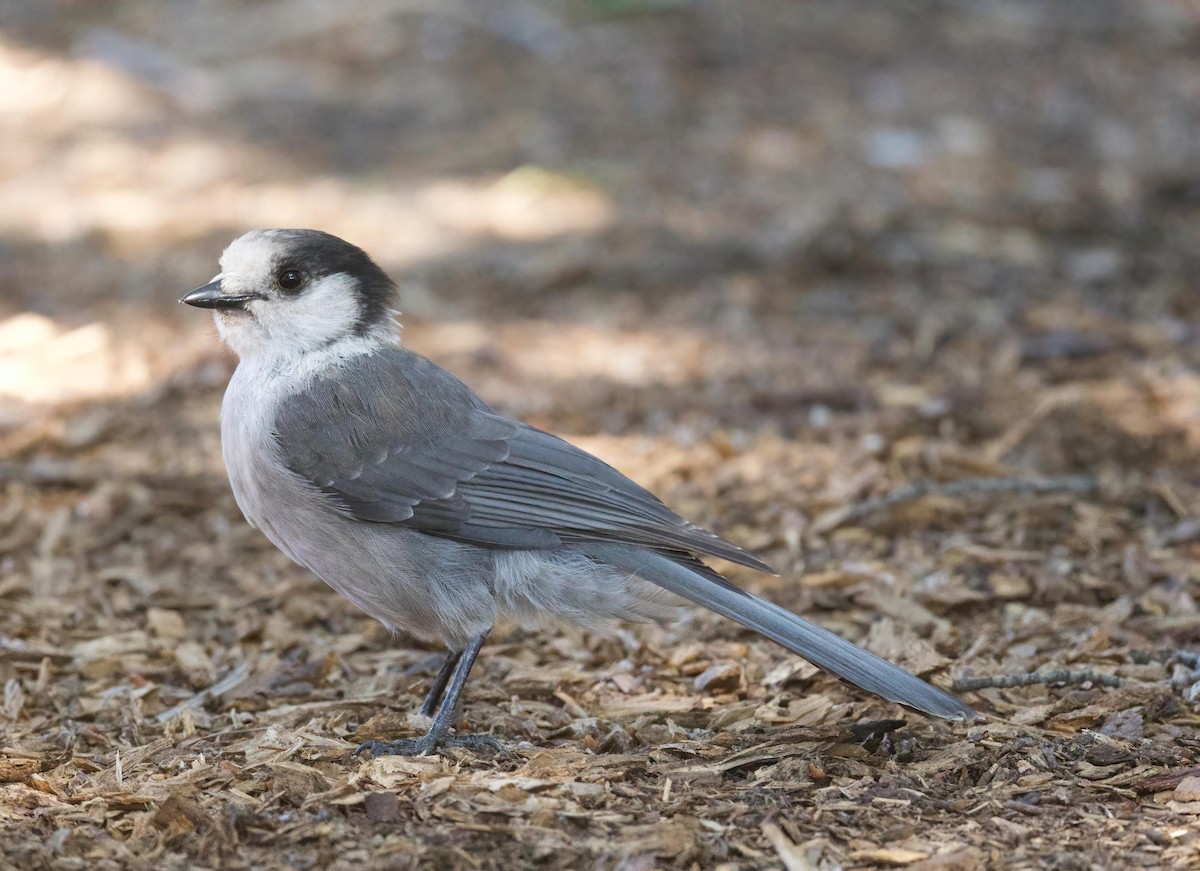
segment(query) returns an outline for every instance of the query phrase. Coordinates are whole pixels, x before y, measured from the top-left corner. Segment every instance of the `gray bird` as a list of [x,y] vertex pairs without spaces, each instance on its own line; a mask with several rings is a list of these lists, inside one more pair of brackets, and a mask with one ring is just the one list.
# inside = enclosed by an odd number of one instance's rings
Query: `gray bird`
[[398,343],[395,284],[361,249],[322,231],[288,229],[252,231],[233,242],[222,254],[218,276],[180,301],[213,311],[219,335],[241,358],[223,399],[221,422],[223,453],[234,495],[246,518],[287,555],[390,629],[445,644],[449,653],[420,710],[434,722],[421,739],[370,743],[373,753],[422,754],[440,746],[498,746],[491,738],[452,734],[463,686],[486,636],[502,614],[527,625],[563,619],[594,627],[616,620],[669,620],[683,598],[755,630],[827,671],[883,698],[950,720],[977,719],[974,709],[874,654],[738,588],[699,560],[713,556],[769,573],[772,569],[758,558],[679,517],[649,492],[593,456],[548,433],[498,414],[454,376]]

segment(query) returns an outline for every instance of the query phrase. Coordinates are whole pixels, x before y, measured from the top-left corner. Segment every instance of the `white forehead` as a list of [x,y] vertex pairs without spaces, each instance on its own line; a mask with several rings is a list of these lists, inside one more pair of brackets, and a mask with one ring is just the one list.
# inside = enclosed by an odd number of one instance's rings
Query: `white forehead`
[[272,268],[281,250],[281,243],[276,232],[268,230],[256,230],[245,234],[232,242],[221,255],[220,264],[222,274],[227,275],[252,276],[268,273]]

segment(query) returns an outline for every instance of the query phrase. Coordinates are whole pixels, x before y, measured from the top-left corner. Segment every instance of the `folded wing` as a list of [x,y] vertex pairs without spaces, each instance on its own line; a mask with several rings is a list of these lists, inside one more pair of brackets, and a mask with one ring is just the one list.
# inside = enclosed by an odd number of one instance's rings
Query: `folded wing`
[[683,552],[719,557],[767,572],[771,567],[749,553],[676,515],[652,494],[595,457],[550,434],[494,413],[459,380],[419,355],[395,347],[355,360],[355,365],[314,379],[305,390],[283,400],[275,419],[275,433],[286,466],[329,496],[337,510],[364,521],[393,523],[443,537],[502,549],[542,549],[589,541],[624,542],[667,554]]

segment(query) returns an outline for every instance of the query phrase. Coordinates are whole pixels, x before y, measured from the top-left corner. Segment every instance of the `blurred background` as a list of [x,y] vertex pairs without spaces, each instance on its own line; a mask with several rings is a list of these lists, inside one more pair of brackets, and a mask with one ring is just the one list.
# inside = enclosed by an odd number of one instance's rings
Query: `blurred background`
[[[276,552],[241,520],[223,477],[217,426],[220,396],[234,364],[206,316],[175,301],[214,275],[223,246],[253,227],[318,227],[363,247],[399,281],[406,344],[457,372],[498,409],[573,439],[657,491],[677,510],[766,556],[782,577],[730,576],[927,675],[1032,671],[1044,665],[1157,669],[1158,702],[1030,688],[990,692],[982,706],[1028,725],[1101,728],[1120,713],[1129,739],[1161,735],[1200,677],[1143,651],[1185,645],[1200,635],[1196,561],[1200,553],[1200,295],[1200,6],[1193,2],[703,2],[699,0],[44,2],[9,0],[0,7],[0,656],[9,744],[26,748],[63,796],[82,770],[60,754],[90,755],[104,778],[116,751],[173,731],[180,715],[215,759],[222,728],[299,728],[353,743],[381,707],[408,710],[427,676],[429,653],[396,642]],[[680,627],[640,628],[613,639],[497,634],[468,693],[476,727],[541,743],[583,710],[553,699],[564,685],[599,723],[567,738],[639,746],[666,740],[617,704],[654,692],[638,717],[700,690],[693,680],[717,668],[723,718],[696,721],[710,735],[765,723],[827,725],[888,708],[805,670],[778,676],[782,652],[706,615]],[[338,786],[354,764],[323,759],[293,805]],[[715,839],[681,823],[688,849],[652,845],[654,855],[707,862]],[[635,856],[620,842],[570,846],[574,856]],[[934,489],[926,498],[870,504],[911,483]],[[321,725],[272,710],[321,703]],[[789,680],[808,702],[778,700]],[[745,848],[770,850],[755,827]],[[1079,822],[1078,843],[1102,850]]]

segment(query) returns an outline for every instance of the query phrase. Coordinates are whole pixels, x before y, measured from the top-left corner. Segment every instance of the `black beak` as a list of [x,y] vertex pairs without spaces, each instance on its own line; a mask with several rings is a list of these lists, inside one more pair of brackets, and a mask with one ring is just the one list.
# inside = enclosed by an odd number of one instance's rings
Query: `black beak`
[[196,289],[184,296],[179,301],[199,308],[216,309],[243,309],[249,301],[263,298],[257,293],[222,293],[221,281],[217,280]]

